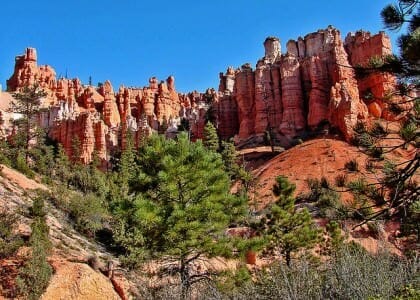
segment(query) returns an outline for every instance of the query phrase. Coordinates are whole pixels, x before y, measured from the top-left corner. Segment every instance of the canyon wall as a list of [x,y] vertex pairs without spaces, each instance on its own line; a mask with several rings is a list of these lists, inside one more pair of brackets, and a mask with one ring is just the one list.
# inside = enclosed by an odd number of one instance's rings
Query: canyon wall
[[[344,43],[338,30],[330,27],[287,42],[286,53],[282,54],[280,40],[275,37],[268,37],[264,42],[264,57],[257,61],[255,69],[248,63],[236,69],[229,67],[225,73],[220,73],[219,90],[209,89],[204,93],[192,92],[184,95],[176,91],[174,77],[170,76],[163,82],[154,77],[150,78],[148,87],[119,87],[116,91],[108,80],[98,87],[82,84],[79,79],[57,78],[53,68],[46,65],[38,66],[36,49],[27,48],[24,55],[17,56],[13,75],[7,82],[8,92],[19,92],[24,86],[36,84],[46,91],[47,95],[42,101],[42,106],[48,109],[39,116],[39,123],[50,130],[50,136],[62,144],[66,153],[73,158],[88,164],[96,153],[105,165],[113,153],[126,147],[127,133],[131,131],[136,145],[146,136],[155,132],[172,136],[176,134],[181,123],[188,123],[187,129],[193,139],[201,138],[205,123],[209,118],[215,122],[220,137],[224,139],[233,138],[239,147],[250,147],[267,143],[268,137],[274,145],[289,146],[295,138],[325,126],[338,129],[347,141],[352,137],[352,129],[358,120],[367,120],[370,114],[376,117],[390,117],[386,104],[381,100],[395,84],[395,79],[390,73],[376,73],[360,78],[356,77],[354,67],[367,64],[372,57],[382,57],[392,53],[389,38],[382,32],[376,35],[365,32],[348,34]],[[374,94],[372,99],[364,96],[368,93]]]
[[[230,66],[226,73],[220,73],[219,95],[217,106],[218,128],[221,138],[234,137],[237,144],[244,147],[261,144],[270,135],[271,140],[280,145],[290,145],[293,139],[326,124],[339,130],[347,141],[351,139],[352,129],[358,120],[367,120],[369,113],[375,117],[390,117],[384,109],[385,105],[382,100],[395,85],[395,77],[388,73],[375,73],[359,79],[355,73],[354,66],[365,66],[372,57],[382,57],[391,54],[390,39],[382,32],[376,35],[361,31],[348,35],[344,43],[338,30],[330,26],[326,29],[311,33],[302,38],[288,41],[286,45],[286,53],[282,53],[279,39],[271,36],[264,41],[265,55],[257,62],[255,70],[246,64],[235,70]],[[370,91],[376,101],[367,101],[363,95]],[[233,120],[228,125],[225,120]]]
[[[345,46],[348,53],[350,63],[354,66],[369,67],[369,63],[372,59],[377,61],[392,54],[391,43],[389,38],[383,31],[376,35],[372,35],[368,32],[359,31],[354,34],[348,34],[345,40]],[[358,79],[358,87],[360,92],[360,96],[364,99],[369,109],[369,113],[378,118],[393,119],[393,114],[388,107],[388,103],[384,99],[390,91],[394,89],[396,83],[396,79],[392,74],[385,72],[369,72]],[[400,101],[395,97],[393,97],[392,101]]]
[[[186,94],[179,94],[175,88],[175,80],[171,75],[164,81],[159,81],[153,76],[149,81],[149,86],[143,87],[121,87],[115,92],[110,81],[106,81],[98,87],[82,84],[79,79],[57,78],[54,69],[49,66],[38,66],[36,50],[32,48],[27,48],[24,55],[17,56],[13,75],[7,82],[8,102],[12,92],[19,92],[26,86],[35,84],[47,92],[47,96],[41,100],[41,106],[48,109],[38,116],[38,123],[45,128],[49,128],[49,133],[51,137],[61,143],[68,156],[84,163],[90,163],[95,152],[105,167],[110,156],[126,146],[127,132],[131,130],[135,145],[145,136],[157,132],[172,136],[177,132],[183,118],[190,123],[189,130],[190,136],[194,139],[201,137],[205,122],[206,113],[210,104],[217,95],[214,90],[209,90],[205,93],[194,92]],[[4,118],[5,112],[0,117]]]

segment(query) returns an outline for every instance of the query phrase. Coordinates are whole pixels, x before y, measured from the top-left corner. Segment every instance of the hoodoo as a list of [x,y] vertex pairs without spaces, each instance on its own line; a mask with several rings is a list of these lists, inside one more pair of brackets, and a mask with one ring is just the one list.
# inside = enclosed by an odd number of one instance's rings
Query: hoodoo
[[[190,134],[193,139],[201,138],[205,122],[209,119],[214,121],[220,137],[224,139],[233,138],[239,147],[249,147],[266,143],[267,133],[274,144],[288,147],[293,139],[316,129],[321,125],[337,129],[347,141],[352,137],[352,129],[358,120],[365,120],[371,115],[388,119],[393,117],[381,100],[396,83],[395,77],[388,73],[377,73],[358,78],[354,67],[368,64],[370,59],[391,54],[390,39],[382,32],[375,35],[362,31],[348,35],[343,43],[338,29],[330,27],[287,42],[286,52],[282,54],[280,39],[270,36],[263,42],[265,53],[254,68],[248,63],[236,69],[229,67],[225,73],[220,73],[219,90],[209,89],[204,93],[193,92],[185,94],[176,92],[174,76],[170,76],[163,82],[152,76],[147,87],[121,87],[115,92],[109,80],[97,87],[83,84],[79,79],[57,78],[54,69],[48,65],[38,66],[36,49],[27,47],[24,55],[17,56],[13,74],[7,82],[8,92],[17,92],[27,85],[37,84],[47,92],[42,105],[49,109],[38,117],[41,126],[48,127],[52,138],[63,144],[66,153],[71,157],[75,141],[80,144],[80,159],[85,163],[89,163],[95,150],[104,163],[108,160],[109,154],[118,148],[124,148],[128,129],[132,132],[136,142],[153,131],[173,135],[183,119],[189,123]],[[3,120],[8,114],[3,110]],[[1,98],[6,99],[6,92]],[[365,96],[373,93],[373,97]]]

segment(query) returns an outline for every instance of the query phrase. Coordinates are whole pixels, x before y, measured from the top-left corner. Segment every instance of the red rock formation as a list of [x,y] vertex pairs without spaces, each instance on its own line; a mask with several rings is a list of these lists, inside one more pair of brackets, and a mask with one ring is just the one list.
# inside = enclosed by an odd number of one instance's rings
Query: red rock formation
[[[107,80],[103,85],[100,90],[100,94],[104,97],[103,104],[103,116],[105,124],[112,128],[117,126],[121,123],[121,119],[120,117],[121,113],[118,108],[116,102],[113,90],[111,83]],[[125,120],[125,118],[122,119]]]
[[[95,109],[95,103],[93,98],[94,90],[93,92],[93,87],[90,86],[84,90],[83,93],[80,98],[81,106],[84,108],[89,111],[94,111]],[[104,119],[107,119],[108,117],[109,116],[105,117],[104,115]]]
[[310,84],[310,88],[307,87],[306,90],[309,90],[308,115],[307,123],[310,128],[314,129],[320,122],[324,120],[328,120],[329,89],[330,83],[328,75],[327,64],[318,56],[312,56],[304,61],[303,69],[307,70],[308,76],[308,81]]
[[239,130],[238,111],[237,103],[235,99],[232,95],[235,81],[235,72],[233,68],[229,67],[225,75],[223,72],[219,73],[220,81],[219,88],[219,92],[215,98],[215,110],[217,113],[217,128],[219,136],[223,139],[227,139],[234,136]]
[[282,59],[280,69],[281,75],[282,103],[283,113],[279,127],[281,133],[286,136],[293,136],[304,129],[306,125],[306,121],[304,115],[304,106],[300,72],[300,65],[298,59],[292,55],[287,55]]
[[217,124],[217,128],[219,135],[222,139],[227,139],[234,136],[239,129],[238,116],[237,104],[232,95],[226,94],[222,94],[215,99],[216,109],[218,113]]
[[[271,37],[264,42],[265,55],[257,64],[255,72],[248,66],[233,73],[231,68],[226,74],[220,74],[219,96],[217,113],[219,134],[225,138],[235,136],[238,143],[251,143],[250,137],[258,137],[269,129],[276,142],[282,145],[287,145],[291,138],[307,130],[314,130],[321,124],[329,122],[331,126],[339,129],[348,141],[352,135],[352,129],[358,120],[367,118],[368,110],[359,91],[368,89],[383,97],[385,91],[396,84],[391,74],[376,75],[365,81],[355,77],[354,65],[373,56],[386,54],[390,50],[389,39],[382,33],[372,36],[364,34],[363,39],[356,34],[356,37],[348,36],[345,46],[338,30],[330,26],[326,29],[315,32],[287,43],[287,55],[281,55],[279,40]],[[222,123],[229,119],[229,115],[237,110],[238,125],[230,126]],[[380,109],[370,105],[372,112],[377,116],[379,111],[383,114],[383,103]],[[232,124],[237,124],[234,117]]]
[[17,56],[15,59],[15,69],[14,73],[11,78],[7,80],[7,84],[8,90],[13,91],[19,90],[21,88],[26,85],[32,85],[36,83],[45,88],[49,88],[55,85],[56,77],[55,71],[48,65],[37,67],[37,54],[35,48],[27,48],[24,55]]
[[[265,56],[258,61],[254,71],[248,63],[235,70],[230,66],[225,74],[220,73],[219,92],[210,89],[204,93],[179,94],[175,88],[175,79],[171,76],[160,82],[154,77],[150,78],[148,87],[123,87],[115,94],[110,82],[106,81],[101,87],[84,86],[78,79],[60,78],[57,82],[54,70],[48,66],[37,67],[36,49],[28,48],[24,55],[17,56],[14,74],[7,82],[9,91],[18,91],[24,86],[30,84],[40,84],[48,94],[42,104],[51,109],[39,117],[41,126],[51,127],[51,136],[63,144],[67,155],[74,156],[72,145],[77,138],[80,144],[79,159],[85,163],[89,162],[95,150],[104,163],[115,148],[124,147],[128,130],[133,131],[136,146],[144,136],[156,132],[173,136],[177,131],[182,119],[188,120],[191,139],[201,138],[205,122],[209,118],[214,120],[220,136],[224,139],[235,137],[235,141],[242,146],[264,143],[264,138],[268,135],[277,145],[288,146],[294,137],[328,122],[333,127],[339,129],[348,141],[352,135],[352,129],[358,120],[367,119],[368,111],[375,117],[390,117],[389,111],[382,99],[395,84],[395,78],[388,73],[374,74],[361,78],[356,78],[353,66],[366,64],[371,57],[390,54],[390,40],[383,32],[377,35],[361,32],[347,36],[345,46],[340,36],[340,32],[332,27],[287,42],[287,53],[282,55],[280,41],[272,36],[264,41]],[[363,96],[368,92],[373,94],[373,100],[366,100]]]
[[111,281],[102,274],[89,267],[87,264],[75,263],[64,261],[53,261],[54,273],[45,292],[43,293],[42,298],[46,300],[67,299],[99,299],[120,300],[121,298],[115,289]]
[[157,121],[162,125],[164,121],[167,122],[174,117],[178,117],[181,106],[180,100],[178,94],[174,89],[174,77],[169,77],[166,82],[161,82],[158,86],[157,101],[155,107]]
[[236,100],[238,109],[239,131],[238,135],[240,139],[244,139],[248,138],[255,133],[255,91],[254,93],[255,86],[254,73],[252,69],[249,64],[244,64],[241,68],[236,74],[235,79],[235,84],[233,94]]
[[[54,70],[48,66],[37,67],[36,49],[28,48],[25,54],[16,58],[15,72],[8,81],[8,89],[12,91],[18,91],[27,84],[40,84],[48,94],[42,104],[50,108],[48,112],[42,113],[39,118],[40,124],[45,127],[51,127],[50,133],[52,138],[63,144],[65,151],[69,156],[86,163],[90,162],[95,150],[104,165],[109,157],[109,153],[117,147],[125,148],[127,131],[131,130],[134,134],[136,145],[145,135],[149,135],[153,132],[169,132],[176,133],[182,117],[191,122],[191,134],[195,139],[201,137],[205,122],[208,106],[208,99],[217,97],[217,93],[206,95],[196,92],[183,95],[178,93],[175,88],[175,79],[171,76],[159,83],[156,77],[150,78],[148,87],[138,88],[121,87],[115,95],[110,81],[105,81],[103,85],[98,88],[91,86],[83,86],[79,79],[72,79],[62,78],[56,80]],[[75,143],[79,143],[79,153],[73,153]]]
[[392,54],[391,42],[388,36],[382,31],[375,35],[371,35],[371,33],[363,31],[358,31],[355,33],[350,33],[346,36],[345,41],[345,46],[347,51],[349,55],[349,60],[351,65],[355,66],[359,64],[363,65],[368,62],[371,58],[376,57],[380,57]]
[[280,69],[278,64],[274,65],[269,64],[265,64],[260,60],[255,71],[255,109],[256,113],[255,130],[255,134],[260,135],[265,134],[266,131],[273,129],[277,131],[277,128],[272,128],[275,124],[279,124],[281,121],[282,104],[281,97],[280,74]]
[[[392,54],[391,46],[391,42],[388,36],[383,31],[373,36],[369,32],[359,31],[354,34],[349,33],[345,40],[345,46],[348,53],[350,62],[352,66],[360,66],[364,67],[368,66],[371,59],[381,59]],[[376,105],[380,106],[380,117],[391,119],[395,116],[389,111],[387,103],[384,100],[389,92],[392,91],[396,83],[396,79],[394,75],[384,72],[375,72],[370,74],[365,74],[358,77],[358,87],[360,91],[360,96],[368,103],[370,108],[374,108],[370,113],[377,115],[379,112]],[[394,96],[393,100],[398,101]]]

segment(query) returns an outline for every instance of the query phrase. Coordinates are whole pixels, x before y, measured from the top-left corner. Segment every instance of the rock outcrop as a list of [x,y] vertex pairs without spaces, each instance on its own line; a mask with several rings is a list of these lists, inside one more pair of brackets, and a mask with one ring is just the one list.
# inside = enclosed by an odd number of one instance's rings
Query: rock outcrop
[[[345,42],[345,46],[349,56],[349,60],[352,66],[369,67],[370,60],[379,60],[392,54],[391,42],[388,36],[383,31],[376,35],[372,35],[368,32],[360,31],[353,34],[349,33],[346,37]],[[384,99],[389,92],[392,91],[396,84],[396,77],[390,73],[384,72],[372,72],[359,77],[358,80],[358,86],[361,96],[367,104],[369,109],[369,113],[379,118],[380,117],[387,119],[394,119],[393,113],[389,110],[388,106],[389,100],[384,102]],[[393,97],[393,101],[399,101],[398,97]]]
[[[47,92],[47,96],[43,99],[41,105],[49,109],[39,115],[39,123],[44,127],[48,127],[51,137],[61,143],[68,156],[84,163],[89,163],[96,152],[105,168],[111,153],[126,146],[127,132],[131,131],[136,144],[145,135],[149,135],[154,132],[165,133],[169,135],[176,133],[182,119],[188,120],[190,124],[190,132],[193,139],[201,137],[205,122],[206,113],[213,98],[217,97],[217,93],[210,90],[204,94],[196,92],[181,94],[176,91],[174,77],[169,76],[166,81],[158,82],[157,78],[153,77],[149,80],[149,87],[126,87],[122,86],[115,93],[110,81],[106,81],[101,85],[97,87],[82,84],[79,79],[57,78],[54,69],[49,66],[38,66],[36,50],[32,48],[27,48],[24,55],[16,57],[15,71],[7,83],[8,92],[19,92],[24,86],[37,84]],[[8,124],[6,110],[0,110],[0,125]],[[2,131],[7,132],[3,125]]]
[[17,56],[15,60],[15,68],[14,73],[11,78],[7,82],[8,90],[15,91],[26,85],[40,84],[39,85],[44,88],[50,88],[54,86],[56,82],[56,74],[54,70],[48,65],[42,66],[37,67],[37,54],[35,48],[27,48],[24,55]]
[[110,280],[99,272],[94,270],[85,264],[77,263],[73,263],[65,261],[57,261],[53,263],[54,270],[54,274],[46,290],[40,299],[46,300],[67,299],[113,299],[117,300],[121,299],[115,290]]
[[[15,71],[7,83],[9,92],[20,91],[25,85],[38,84],[49,94],[42,100],[42,105],[50,109],[40,115],[39,121],[42,126],[50,128],[51,137],[62,143],[67,154],[74,159],[88,164],[95,152],[105,167],[111,153],[121,148],[125,148],[128,132],[132,131],[135,145],[146,135],[156,132],[170,136],[176,134],[183,119],[193,140],[202,137],[205,122],[209,119],[214,120],[220,137],[224,139],[234,138],[238,146],[245,147],[270,142],[283,146],[289,146],[295,138],[326,125],[339,130],[348,141],[352,135],[352,129],[358,120],[366,120],[370,114],[375,117],[392,118],[387,106],[382,99],[397,81],[390,73],[376,73],[360,78],[355,75],[355,66],[365,65],[374,57],[382,57],[392,53],[389,38],[382,32],[376,35],[363,32],[348,35],[343,43],[339,30],[329,27],[288,42],[286,46],[286,53],[282,54],[280,40],[269,36],[264,42],[265,55],[257,62],[255,70],[247,63],[236,69],[229,67],[226,73],[220,73],[219,92],[209,88],[205,93],[192,92],[187,94],[181,94],[176,91],[174,77],[170,76],[163,82],[154,77],[150,78],[148,87],[121,87],[115,93],[110,80],[98,87],[82,84],[79,79],[57,78],[54,69],[49,66],[37,66],[36,49],[27,48],[25,54],[16,57]],[[6,124],[4,112],[0,121]],[[74,153],[75,145],[81,150]]]
[[[281,53],[280,40],[271,36],[264,41],[265,56],[257,62],[255,71],[247,64],[235,70],[230,67],[225,74],[221,73],[220,78],[217,112],[219,133],[223,138],[234,137],[237,143],[244,146],[261,142],[267,135],[278,144],[287,146],[293,138],[326,124],[339,130],[348,141],[352,135],[352,129],[358,120],[367,120],[369,111],[374,116],[385,116],[382,112],[384,105],[381,101],[374,104],[364,101],[363,94],[368,90],[374,94],[375,99],[381,99],[395,84],[395,78],[388,73],[372,75],[368,78],[358,78],[353,68],[362,64],[373,57],[382,57],[391,53],[389,38],[382,32],[376,35],[360,32],[348,35],[344,44],[338,30],[330,26],[326,29],[318,31],[288,42],[286,54]],[[230,125],[225,124],[226,120],[232,120]]]

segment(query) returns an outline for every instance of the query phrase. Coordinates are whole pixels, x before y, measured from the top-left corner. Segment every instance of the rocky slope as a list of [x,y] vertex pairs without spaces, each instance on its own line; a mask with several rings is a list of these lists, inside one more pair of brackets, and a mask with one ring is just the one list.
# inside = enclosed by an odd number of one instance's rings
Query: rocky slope
[[[354,195],[345,188],[336,186],[336,180],[339,176],[345,178],[346,183],[362,178],[371,183],[378,182],[384,161],[373,161],[372,169],[368,169],[369,162],[372,163],[371,158],[364,153],[357,147],[353,146],[342,140],[337,140],[336,136],[326,135],[326,136],[308,140],[301,144],[291,148],[256,166],[252,172],[255,180],[249,194],[250,198],[250,205],[256,206],[257,211],[276,201],[272,191],[276,176],[285,176],[296,185],[295,197],[299,197],[309,193],[308,180],[326,178],[333,190],[337,190],[340,198],[339,202],[351,209],[355,202]],[[400,237],[400,220],[387,220],[380,223],[379,233],[372,232],[366,224],[360,227],[355,227],[360,221],[349,218],[342,222],[343,230],[348,234],[349,240],[354,240],[371,252],[376,252],[382,247],[401,256],[403,251],[415,246]],[[386,159],[399,163],[404,163],[416,156],[417,149],[411,145],[404,149],[396,149],[385,155]],[[324,219],[317,217],[319,208],[312,203],[305,201],[301,205],[307,206],[320,225],[324,225]],[[387,146],[398,145],[401,141],[396,134],[388,134]],[[358,171],[349,171],[344,165],[351,160],[357,161]],[[264,155],[271,150],[260,148],[260,155]],[[393,131],[397,128],[397,124],[389,123]],[[418,182],[420,174],[415,174],[414,179]],[[249,149],[240,151],[246,156]]]
[[[112,279],[105,276],[97,269],[88,266],[88,257],[97,256],[101,262],[112,260],[117,263],[117,259],[113,257],[101,246],[77,233],[72,227],[63,213],[48,204],[47,209],[48,213],[47,222],[50,228],[50,237],[54,247],[53,251],[48,260],[54,269],[54,274],[48,287],[41,299],[127,299],[132,291],[130,283],[124,277],[125,273],[116,270]],[[281,175],[287,176],[289,180],[297,185],[296,195],[307,192],[306,179],[324,177],[332,184],[338,174],[347,175],[347,181],[362,176],[373,178],[365,168],[367,157],[356,148],[343,141],[337,140],[330,136],[321,138],[306,141],[302,144],[287,150],[264,162],[252,171],[257,181],[251,194],[250,204],[261,208],[275,200],[271,190],[276,176]],[[33,189],[46,189],[45,186],[7,167],[3,167],[0,178],[0,209],[5,208],[10,211],[16,211],[25,212],[32,203]],[[398,236],[399,230],[398,222],[388,221],[384,223],[378,235],[372,233],[369,228],[365,226],[351,230],[356,221],[345,221],[344,228],[350,240],[354,240],[370,251],[375,252],[384,247],[397,254],[401,254],[400,249],[404,248]],[[19,251],[17,256],[11,259],[0,260],[0,298],[14,293],[4,285],[13,286],[17,271],[25,259],[25,251]],[[21,235],[30,236],[30,219],[23,213],[20,217],[20,224],[18,229]],[[358,161],[360,168],[359,173],[349,172],[343,166],[350,158]],[[394,158],[406,159],[415,154],[415,149],[411,148],[394,153]],[[270,152],[270,148],[264,148],[243,150],[245,156],[250,151],[257,152]],[[349,194],[342,193],[342,201],[350,205],[352,198]],[[257,257],[257,266],[266,264],[269,260],[264,257]],[[221,266],[221,260],[217,259],[218,263],[213,262],[211,266]],[[318,218],[317,221],[321,226],[325,225],[323,219]],[[153,263],[145,268],[153,268],[157,266]],[[228,266],[234,268],[235,262]],[[2,268],[8,272],[1,272]]]
[[[88,258],[97,257],[101,267],[106,261],[113,260],[117,265],[118,261],[107,252],[104,247],[84,237],[75,231],[63,213],[50,204],[47,204],[47,221],[50,239],[53,244],[53,249],[48,259],[54,270],[50,283],[42,298],[43,300],[56,299],[127,299],[129,294],[129,285],[120,272],[115,272],[113,278],[109,278],[101,273],[98,269],[94,269],[88,265]],[[40,189],[47,190],[45,186],[5,166],[1,165],[0,178],[0,210],[13,211],[19,214],[19,223],[16,231],[22,236],[28,238],[31,233],[30,225],[31,221],[26,212],[31,205],[35,190]],[[0,299],[11,299],[16,297],[16,285],[15,281],[19,269],[27,258],[28,248],[22,247],[14,257],[0,260]]]
[[[42,102],[49,110],[39,115],[39,123],[50,128],[50,135],[64,145],[65,151],[71,156],[76,137],[80,145],[81,161],[88,163],[96,150],[104,165],[115,150],[125,147],[127,129],[132,131],[137,142],[144,136],[156,131],[172,135],[176,133],[182,119],[188,121],[192,139],[201,138],[206,118],[212,118],[216,123],[219,134],[224,140],[234,136],[237,146],[248,147],[264,144],[268,134],[276,145],[289,146],[292,139],[327,124],[339,130],[348,141],[351,137],[353,127],[358,120],[367,120],[370,114],[375,117],[392,118],[382,98],[395,84],[395,78],[388,73],[375,74],[361,78],[355,76],[354,66],[364,65],[373,57],[381,57],[391,53],[390,39],[382,32],[376,35],[361,31],[347,36],[344,42],[338,30],[330,26],[326,29],[311,33],[297,40],[290,40],[286,45],[286,53],[282,54],[279,38],[269,37],[264,42],[265,56],[257,62],[255,70],[248,63],[237,69],[229,67],[226,73],[220,73],[219,92],[210,89],[203,93],[194,92],[183,94],[176,92],[174,79],[171,75],[164,82],[152,77],[147,87],[120,87],[116,92],[109,81],[98,87],[84,84],[78,79],[57,78],[54,69],[47,65],[38,66],[36,50],[28,47],[23,55],[17,56],[14,73],[7,82],[9,92],[19,91],[26,85],[37,84],[49,93]],[[13,131],[8,127],[11,116],[6,109],[11,99],[10,93],[4,92],[0,94],[0,125],[4,136]],[[374,97],[364,97],[368,94]]]

